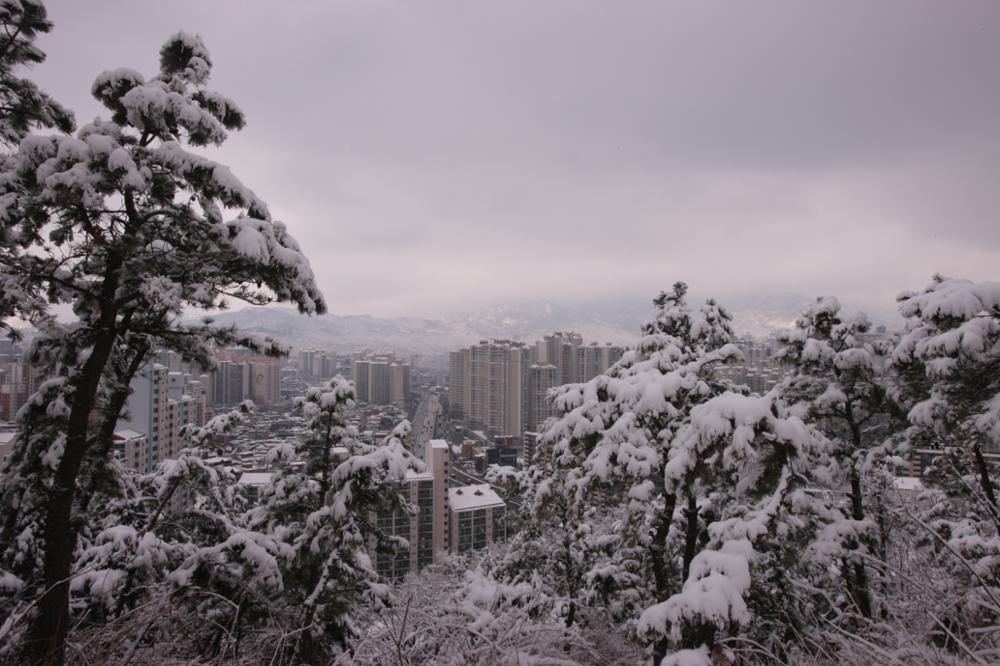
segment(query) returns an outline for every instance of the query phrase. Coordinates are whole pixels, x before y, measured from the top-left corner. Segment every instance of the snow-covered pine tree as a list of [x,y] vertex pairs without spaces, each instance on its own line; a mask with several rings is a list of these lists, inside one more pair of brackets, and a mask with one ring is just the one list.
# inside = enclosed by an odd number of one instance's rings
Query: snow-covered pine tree
[[[617,608],[632,610],[625,624],[651,647],[654,663],[708,663],[709,655],[725,649],[724,639],[738,637],[754,611],[768,608],[767,566],[775,563],[774,551],[793,558],[797,543],[784,548],[775,545],[804,524],[792,511],[792,505],[812,505],[805,491],[807,479],[827,451],[826,438],[780,407],[776,395],[752,396],[716,377],[713,368],[740,355],[731,340],[730,316],[712,300],[694,311],[685,303],[686,286],[680,283],[656,300],[657,317],[643,328],[644,337],[607,374],[585,383],[561,387],[554,392],[558,414],[548,426],[543,442],[551,447],[552,477],[539,484],[540,494],[565,499],[564,519],[569,527],[592,522],[595,504],[608,515],[625,507],[614,554],[587,574],[592,583],[610,578],[612,588],[621,585],[629,599]],[[760,565],[761,576],[750,575]]]
[[[222,165],[195,154],[186,147],[222,144],[229,130],[242,129],[245,117],[233,101],[205,87],[212,69],[208,51],[198,37],[181,32],[171,36],[160,51],[160,71],[148,81],[135,70],[119,69],[100,74],[92,86],[93,95],[111,111],[111,120],[98,119],[80,129],[74,137],[26,135],[4,165],[0,189],[0,318],[21,317],[40,331],[32,358],[52,377],[44,386],[46,400],[36,396],[21,420],[14,453],[3,476],[0,499],[5,522],[1,535],[5,570],[20,566],[26,588],[39,593],[25,659],[33,663],[60,664],[64,660],[70,578],[79,522],[87,517],[75,513],[79,476],[91,450],[104,448],[127,397],[130,379],[154,349],[175,349],[188,358],[208,363],[211,342],[239,339],[237,332],[205,325],[185,326],[179,321],[184,308],[221,308],[230,297],[257,304],[291,300],[306,314],[326,310],[308,263],[282,224],[272,219],[264,202]],[[52,306],[71,303],[78,321],[61,325],[51,314]]]
[[45,5],[38,0],[1,0],[0,5],[0,144],[7,148],[16,147],[20,140],[34,128],[56,128],[63,132],[71,132],[74,128],[74,119],[72,114],[41,90],[31,80],[18,75],[19,69],[43,62],[46,56],[35,44],[36,37],[52,30],[52,22],[48,20]]
[[903,293],[899,298],[900,311],[908,325],[892,355],[892,361],[901,378],[901,395],[910,408],[908,418],[912,427],[907,434],[913,443],[958,449],[967,453],[978,480],[979,491],[990,506],[998,507],[997,490],[983,452],[1000,450],[1000,283],[971,281],[935,276],[932,283],[921,293]]
[[177,568],[199,548],[223,543],[239,530],[238,523],[245,508],[235,486],[241,473],[225,463],[218,437],[239,425],[253,406],[247,400],[236,409],[213,417],[204,426],[186,425],[181,429],[182,448],[176,458],[162,461],[151,474],[138,475],[115,469],[121,465],[113,457],[107,464],[122,487],[118,494],[98,493],[92,499],[93,516],[82,526],[71,589],[74,604],[87,606],[91,619],[113,618],[148,600],[148,593],[157,591],[169,572]]
[[[702,489],[697,485],[697,470],[666,488],[663,481],[674,436],[686,422],[692,408],[729,389],[729,385],[713,377],[712,366],[739,357],[739,350],[731,344],[730,314],[711,300],[695,311],[686,304],[687,285],[678,282],[670,293],[662,293],[655,299],[656,317],[643,327],[641,339],[609,372],[586,383],[566,385],[554,391],[554,403],[559,415],[547,428],[544,438],[552,448],[553,479],[543,490],[563,495],[575,510],[566,511],[565,519],[577,525],[592,502],[619,502],[618,495],[627,497],[629,514],[622,528],[627,537],[619,551],[632,553],[635,546],[642,550],[640,574],[648,583],[640,598],[633,598],[636,616],[644,607],[670,596],[687,577],[688,567],[699,549],[705,524]],[[667,642],[658,640],[653,653],[658,662],[666,654]]]
[[829,444],[822,434],[782,409],[774,393],[756,397],[728,391],[692,408],[690,416],[672,439],[664,470],[665,492],[677,493],[684,483],[694,483],[704,497],[705,526],[691,560],[686,559],[684,585],[665,601],[649,608],[639,617],[638,634],[668,645],[672,652],[662,664],[710,664],[709,655],[731,652],[731,639],[739,640],[751,621],[760,622],[773,610],[775,568],[791,564],[804,555],[798,547],[802,530],[810,531],[809,523],[801,514],[809,515],[812,503],[808,487],[818,474],[824,477],[829,473],[821,464],[829,455]]
[[884,445],[892,431],[894,416],[900,412],[889,396],[884,351],[864,338],[872,326],[864,314],[844,318],[837,298],[820,297],[801,314],[794,329],[781,334],[782,347],[778,356],[792,370],[777,389],[782,399],[792,411],[824,433],[835,446],[832,453],[840,469],[835,484],[845,483],[848,488],[848,505],[841,510],[825,514],[834,520],[826,529],[831,538],[824,543],[824,556],[835,560],[832,545],[836,541],[843,563],[840,567],[849,596],[863,617],[873,617],[873,588],[863,556],[877,554],[878,531],[869,502],[884,503],[877,481],[881,477],[873,467],[884,462]]
[[[909,407],[906,440],[913,447],[926,449],[935,460],[925,479],[935,487],[927,496],[936,500],[927,511],[908,510],[909,518],[923,530],[926,538],[921,546],[944,562],[954,582],[951,587],[961,593],[956,606],[937,627],[945,629],[944,646],[968,655],[972,649],[981,650],[988,660],[997,657],[995,626],[1000,622],[1000,509],[996,489],[997,465],[988,458],[1000,451],[1000,282],[979,282],[938,276],[921,292],[906,292],[898,298],[900,311],[906,320],[906,328],[891,357],[900,380],[899,398]],[[971,649],[960,642],[969,638]]]
[[[627,590],[634,587],[625,580],[620,554],[621,539],[616,535],[614,522],[617,517],[593,510],[583,512],[578,521],[566,519],[578,507],[564,494],[553,492],[551,470],[543,463],[535,462],[528,469],[516,474],[504,474],[496,467],[487,477],[504,483],[510,492],[519,498],[520,506],[508,510],[508,522],[518,527],[496,557],[482,563],[490,578],[512,586],[528,585],[534,591],[530,605],[535,622],[544,622],[552,616],[559,617],[567,630],[589,624],[588,612],[595,589],[611,584],[616,586],[609,598],[601,600],[613,604],[628,596]],[[542,443],[536,459],[547,457],[544,451],[546,444]],[[605,613],[595,613],[602,621],[606,619]],[[612,560],[615,565],[604,567],[600,565]],[[595,575],[603,579],[598,583],[592,582]]]
[[261,506],[250,511],[250,527],[271,536],[288,554],[281,564],[285,603],[295,616],[293,623],[295,640],[278,650],[272,663],[307,664],[329,663],[331,655],[348,648],[348,640],[356,634],[351,615],[362,602],[377,607],[388,600],[388,587],[379,580],[369,552],[387,551],[406,544],[379,529],[375,517],[378,513],[413,510],[400,488],[408,470],[421,464],[403,447],[410,425],[403,420],[385,440],[375,445],[359,441],[356,430],[347,425],[345,411],[354,404],[355,395],[353,385],[339,375],[322,385],[310,388],[295,406],[305,418],[310,433],[294,447],[282,443],[272,451],[272,460],[288,462],[263,492]]

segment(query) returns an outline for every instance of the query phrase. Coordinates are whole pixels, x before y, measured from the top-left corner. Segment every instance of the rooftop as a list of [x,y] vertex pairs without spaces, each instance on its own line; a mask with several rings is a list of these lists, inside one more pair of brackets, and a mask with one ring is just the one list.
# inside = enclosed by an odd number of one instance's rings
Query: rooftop
[[506,506],[504,502],[488,484],[475,484],[454,488],[448,488],[449,506],[455,512]]
[[904,476],[894,478],[894,487],[899,490],[904,491],[916,491],[923,490],[924,488],[921,478],[916,477],[908,477]]
[[271,472],[245,472],[240,478],[238,482],[239,485],[251,485],[260,486],[270,483],[273,475]]

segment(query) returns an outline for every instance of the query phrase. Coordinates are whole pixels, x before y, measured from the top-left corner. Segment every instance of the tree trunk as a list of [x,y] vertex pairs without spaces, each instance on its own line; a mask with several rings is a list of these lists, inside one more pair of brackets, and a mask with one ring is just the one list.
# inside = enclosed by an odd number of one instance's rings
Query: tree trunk
[[121,265],[121,257],[110,257],[101,291],[101,313],[91,353],[81,368],[79,378],[74,387],[67,427],[64,451],[55,474],[45,523],[44,583],[45,589],[38,605],[38,612],[31,625],[26,650],[28,663],[46,666],[61,666],[65,661],[65,645],[69,620],[69,586],[78,528],[71,521],[77,480],[83,459],[92,440],[88,436],[89,419],[95,406],[101,379],[111,355],[117,335],[117,309],[113,303],[118,282],[116,274]]
[[68,630],[69,612],[69,584],[77,536],[76,526],[72,524],[72,511],[77,479],[83,458],[90,442],[87,435],[89,418],[94,406],[101,376],[113,345],[114,329],[100,337],[81,371],[81,378],[75,392],[68,422],[64,452],[56,471],[45,526],[44,582],[45,590],[38,604],[38,613],[30,628],[27,649],[28,663],[46,666],[61,666],[65,660],[65,642]]
[[564,534],[563,548],[564,562],[564,571],[567,597],[571,600],[570,610],[565,621],[565,627],[570,628],[575,620],[575,598],[577,586],[577,575],[572,554],[572,539],[570,531],[567,529]]
[[[849,591],[865,618],[872,618],[872,602],[866,568],[863,562],[855,561],[852,565],[854,575],[849,581]],[[858,472],[856,462],[853,455],[851,461],[851,517],[856,521],[864,520],[865,516],[860,475]],[[864,444],[860,426],[854,417],[852,404],[849,400],[846,407],[847,421],[851,432],[854,453],[860,451]],[[859,548],[864,544],[858,544]]]
[[652,662],[653,666],[659,666],[666,656],[669,646],[667,639],[659,639],[654,645]]
[[691,563],[696,553],[697,542],[699,534],[698,508],[696,498],[692,492],[688,497],[688,504],[685,510],[686,526],[686,535],[683,565],[683,581],[686,581],[688,577]]
[[[677,501],[677,494],[666,495],[664,509],[660,516],[653,540],[650,546],[657,601],[665,601],[673,591],[674,587],[667,574],[667,554],[666,544],[672,523]],[[653,647],[653,666],[658,666],[666,656],[669,646],[669,641],[663,638],[654,642]]]
[[[857,561],[852,564],[854,574],[849,583],[849,588],[852,596],[865,618],[872,618],[872,605],[866,568],[863,562]],[[860,477],[856,469],[852,468],[851,477],[851,489],[852,519],[859,521],[864,519],[863,501]]]
[[977,442],[973,447],[976,463],[980,478],[980,484],[984,493],[994,509],[997,509],[997,501],[994,487],[990,477],[988,467],[979,444]]
[[659,518],[658,524],[650,547],[654,580],[656,587],[656,599],[660,601],[665,600],[672,587],[667,575],[666,564],[666,543],[669,533],[676,504],[676,495],[668,495],[665,499],[665,507]]

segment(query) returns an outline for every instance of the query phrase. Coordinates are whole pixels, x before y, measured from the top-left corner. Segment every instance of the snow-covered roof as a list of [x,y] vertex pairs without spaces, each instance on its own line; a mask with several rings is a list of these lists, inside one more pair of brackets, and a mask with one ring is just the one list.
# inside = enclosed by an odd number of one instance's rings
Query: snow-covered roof
[[504,501],[486,484],[477,484],[448,489],[449,506],[455,512],[506,506]]
[[433,480],[433,474],[430,472],[417,472],[413,470],[408,470],[406,474],[406,481],[418,481]]
[[237,483],[240,485],[250,485],[261,486],[270,483],[273,475],[271,472],[244,472]]
[[16,432],[12,431],[0,431],[0,447],[7,444],[15,438]]
[[920,478],[914,477],[895,477],[894,482],[894,487],[899,490],[914,491],[923,490],[924,486]]
[[440,449],[448,449],[448,443],[443,439],[432,439],[429,443],[431,448]]
[[129,440],[146,437],[146,435],[137,431],[130,429],[122,429],[114,431],[114,437],[123,440]]

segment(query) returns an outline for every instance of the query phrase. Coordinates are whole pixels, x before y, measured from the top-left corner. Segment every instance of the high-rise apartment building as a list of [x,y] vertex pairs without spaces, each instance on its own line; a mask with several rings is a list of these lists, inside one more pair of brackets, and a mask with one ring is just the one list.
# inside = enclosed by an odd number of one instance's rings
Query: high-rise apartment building
[[212,400],[213,404],[223,406],[233,406],[238,404],[249,397],[250,385],[250,368],[246,362],[222,360],[218,362],[213,377],[213,387]]
[[531,346],[507,340],[485,340],[449,355],[449,408],[453,417],[462,418],[472,427],[482,429],[491,437],[510,436],[520,438],[525,430],[535,430],[552,412],[546,396],[550,388],[571,382],[586,381],[604,372],[621,357],[622,349],[611,345],[584,345],[581,336],[575,333],[557,332]]
[[411,379],[410,364],[400,361],[390,352],[364,352],[352,359],[352,378],[354,382],[357,401],[375,404],[395,404],[404,405],[409,400],[411,391]]
[[556,376],[557,386],[578,381],[576,377],[576,349],[583,344],[582,336],[576,333],[559,331],[544,337],[542,341],[536,344],[536,359],[541,362],[545,362],[556,367]]
[[602,345],[594,343],[579,346],[575,349],[576,363],[574,374],[574,382],[586,382],[604,373],[621,358],[623,352],[622,348],[609,343]]
[[316,349],[299,351],[295,361],[303,380],[328,380],[335,376],[337,371],[337,356],[335,352]]
[[389,369],[390,373],[390,380],[389,384],[390,388],[389,402],[392,404],[405,405],[409,399],[411,383],[411,366],[407,363],[397,362],[390,365]]
[[557,367],[551,364],[543,363],[541,364],[534,364],[529,367],[527,395],[528,395],[528,416],[525,429],[531,431],[535,431],[539,429],[546,419],[553,415],[552,405],[548,398],[548,391],[558,385],[557,380]]
[[382,513],[377,516],[377,524],[382,531],[407,539],[410,548],[393,553],[380,553],[376,558],[376,569],[380,575],[392,578],[400,578],[435,562],[447,551],[448,543],[447,521],[448,517],[447,494],[448,464],[448,444],[443,440],[430,440],[422,453],[426,468],[423,472],[408,472],[406,480],[402,484],[401,491],[410,503],[417,506],[416,515],[404,511]]
[[137,471],[149,472],[162,460],[175,457],[180,449],[179,429],[186,424],[203,425],[208,414],[205,402],[206,391],[202,383],[181,373],[171,373],[166,366],[155,363],[145,366],[131,382],[132,393],[127,402],[126,417],[119,420],[117,431],[129,430],[146,437],[145,468]]
[[267,358],[259,358],[249,363],[249,397],[256,405],[268,406],[277,404],[282,401],[280,391],[281,385],[281,368],[277,359]]
[[524,433],[522,447],[522,455],[525,465],[530,465],[539,462],[539,448],[542,432],[529,430]]
[[716,376],[748,387],[754,393],[762,394],[767,392],[783,379],[788,370],[778,359],[777,354],[782,344],[774,337],[761,340],[742,338],[734,341],[744,357],[736,363],[717,366],[714,370]]
[[471,375],[471,357],[467,350],[462,350],[449,353],[448,391],[449,411],[453,418],[463,418],[466,414],[466,410],[471,401],[470,388],[467,380]]
[[390,388],[390,376],[389,363],[385,361],[372,361],[369,365],[369,378],[368,387],[369,391],[368,395],[367,402],[374,404],[389,404]]
[[199,378],[200,368],[192,366],[191,373],[205,384],[207,395],[206,404],[232,407],[248,399],[261,406],[269,406],[278,404],[282,401],[281,392],[282,366],[278,359],[259,355],[250,350],[239,347],[216,351],[216,368],[207,376]]
[[352,360],[352,377],[355,389],[355,396],[359,402],[368,402],[370,394],[370,389],[369,385],[370,379],[370,361],[364,358],[361,358]]
[[43,379],[41,370],[31,364],[26,354],[15,357],[20,351],[13,351],[4,355],[7,360],[0,365],[0,411],[0,421],[13,422],[19,409],[25,405],[28,399],[37,389]]
[[464,379],[468,386],[466,390],[468,401],[463,407],[465,417],[472,425],[483,429],[491,436],[519,436],[523,430],[526,416],[526,381],[530,359],[529,348],[522,343],[506,340],[485,340],[462,351],[468,353],[470,374]]
[[114,431],[112,449],[125,466],[138,471],[143,471],[147,470],[148,441],[146,435],[130,429],[123,429]]

